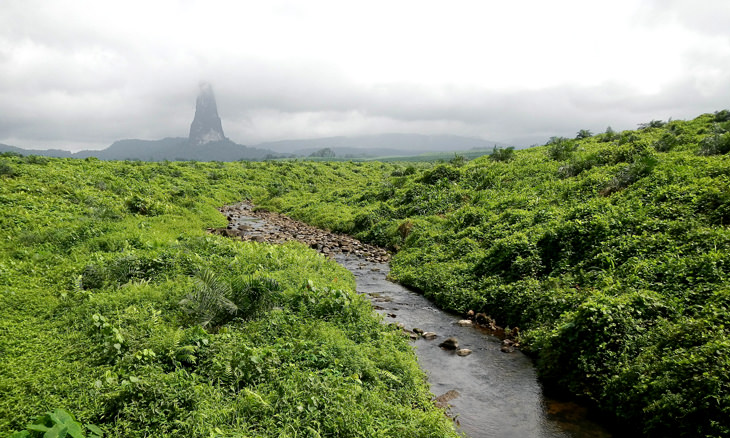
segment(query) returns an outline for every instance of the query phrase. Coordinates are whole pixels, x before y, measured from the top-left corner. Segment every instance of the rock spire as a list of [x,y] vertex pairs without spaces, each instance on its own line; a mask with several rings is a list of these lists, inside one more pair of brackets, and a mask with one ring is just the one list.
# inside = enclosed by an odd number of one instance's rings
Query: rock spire
[[194,145],[202,145],[213,142],[221,141],[226,139],[222,129],[221,120],[218,114],[215,98],[211,84],[204,82],[200,82],[200,91],[196,101],[196,109],[195,116],[190,128],[189,142]]

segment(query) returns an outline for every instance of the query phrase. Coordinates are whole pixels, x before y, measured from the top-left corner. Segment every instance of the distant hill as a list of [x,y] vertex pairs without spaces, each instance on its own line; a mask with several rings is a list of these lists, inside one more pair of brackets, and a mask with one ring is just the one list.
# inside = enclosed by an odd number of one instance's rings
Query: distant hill
[[184,161],[192,160],[197,161],[220,161],[261,160],[269,158],[287,156],[270,151],[241,145],[226,139],[201,145],[190,144],[187,138],[167,138],[160,140],[146,140],[130,139],[117,141],[104,150],[86,150],[74,153],[60,150],[31,150],[0,144],[0,152],[12,152],[24,155],[38,155],[65,158],[80,158],[95,157],[103,160]]
[[187,138],[166,138],[161,140],[153,141],[130,139],[117,141],[104,150],[98,151],[81,151],[73,156],[80,158],[91,156],[106,160],[114,160],[137,159],[146,161],[177,160],[216,161],[259,160],[278,155],[269,150],[264,150],[237,144],[227,139],[207,143],[200,145],[191,144]]
[[41,150],[37,150],[25,149],[14,146],[4,144],[0,144],[0,153],[7,153],[5,152],[15,153],[23,155],[39,155],[51,157],[62,158],[68,158],[73,157],[73,153],[68,151],[55,149]]
[[74,153],[57,149],[45,150],[29,150],[8,145],[0,144],[0,152],[13,152],[25,155],[37,155],[66,158],[81,158],[94,157],[104,160],[180,161],[178,160],[213,161],[262,160],[270,158],[291,157],[297,156],[308,157],[314,152],[327,148],[333,150],[337,158],[413,157],[425,154],[459,152],[474,150],[490,150],[495,146],[506,148],[507,144],[476,138],[451,135],[384,134],[349,137],[331,137],[312,139],[290,140],[262,143],[252,147],[237,144],[227,139],[198,144],[185,137],[170,137],[159,140],[126,139],[117,141],[104,150],[86,150]]
[[155,161],[169,160],[220,161],[260,160],[287,156],[264,149],[249,147],[232,142],[224,135],[212,87],[209,83],[200,83],[200,92],[196,101],[196,110],[188,138],[170,137],[159,140],[147,140],[131,139],[116,141],[104,150],[86,150],[75,153],[56,150],[28,150],[6,145],[0,145],[0,152],[12,152],[28,155],[32,154],[45,156],[81,158],[94,157],[105,160],[132,160]]
[[327,158],[415,157],[424,154],[491,149],[495,146],[504,147],[509,145],[482,139],[452,135],[388,134],[277,141],[265,143],[250,147],[234,143],[224,135],[212,87],[209,83],[201,83],[194,117],[188,138],[170,137],[159,140],[128,139],[117,141],[104,150],[86,150],[74,153],[61,150],[28,150],[12,146],[0,144],[0,152],[11,152],[27,155],[37,155],[66,158],[81,158],[94,157],[105,160],[132,160],[155,161],[172,160],[219,161],[262,160],[270,158],[305,157],[328,148]]
[[431,135],[390,133],[390,134],[369,135],[349,137],[342,136],[310,139],[289,140],[261,143],[255,147],[266,149],[281,153],[286,153],[307,156],[316,151],[326,148],[333,150],[338,157],[412,156],[432,152],[445,152],[462,151],[472,149],[490,149],[495,146],[502,147],[508,146],[507,144],[477,138],[452,135]]

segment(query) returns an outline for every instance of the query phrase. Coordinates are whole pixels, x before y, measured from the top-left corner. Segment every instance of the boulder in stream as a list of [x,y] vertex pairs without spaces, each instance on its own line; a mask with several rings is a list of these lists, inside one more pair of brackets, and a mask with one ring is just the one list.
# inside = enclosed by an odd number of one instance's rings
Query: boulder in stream
[[445,340],[439,344],[440,347],[445,349],[452,350],[456,350],[459,346],[457,338],[453,337],[450,337]]

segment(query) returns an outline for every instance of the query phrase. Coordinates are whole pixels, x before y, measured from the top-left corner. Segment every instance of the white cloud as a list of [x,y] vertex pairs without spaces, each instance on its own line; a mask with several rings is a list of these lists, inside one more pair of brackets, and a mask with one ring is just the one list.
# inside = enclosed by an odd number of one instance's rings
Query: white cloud
[[244,144],[285,138],[401,131],[471,135],[497,140],[529,142],[554,135],[569,135],[580,129],[630,128],[655,118],[686,118],[727,107],[730,64],[730,5],[725,1],[696,0],[587,2],[578,0],[499,2],[464,0],[448,3],[425,0],[351,2],[329,1],[149,1],[129,0],[125,2],[6,0],[0,20],[0,142],[23,146],[43,143],[104,146],[120,138],[157,138],[186,135],[192,119],[198,80],[213,82],[226,135]]

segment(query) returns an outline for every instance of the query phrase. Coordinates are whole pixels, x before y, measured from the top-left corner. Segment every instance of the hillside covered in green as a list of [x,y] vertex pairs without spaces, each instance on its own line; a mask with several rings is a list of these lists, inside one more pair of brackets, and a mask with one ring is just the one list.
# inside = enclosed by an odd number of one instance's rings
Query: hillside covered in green
[[318,225],[357,235],[361,238],[399,251],[392,260],[392,278],[422,291],[446,309],[484,311],[501,325],[520,328],[524,347],[535,357],[539,373],[548,385],[589,399],[629,429],[651,436],[730,436],[730,229],[730,111],[722,111],[689,121],[650,122],[633,131],[593,134],[581,130],[576,139],[553,138],[544,146],[522,151],[497,150],[492,156],[421,167],[403,165],[383,180],[360,186],[341,184],[336,190],[305,193],[291,187],[262,204]]
[[451,436],[450,422],[430,404],[428,391],[408,344],[394,328],[379,323],[368,304],[353,292],[353,279],[347,272],[298,243],[281,246],[236,242],[204,233],[206,228],[226,225],[215,208],[244,199],[330,230],[348,233],[397,251],[392,260],[392,278],[422,291],[447,310],[487,312],[502,326],[519,327],[523,346],[533,357],[547,386],[589,399],[620,425],[651,436],[730,436],[730,230],[730,112],[722,111],[689,121],[651,122],[634,131],[593,134],[582,130],[576,139],[553,138],[548,144],[522,151],[503,150],[469,161],[460,157],[444,163],[319,162],[207,163],[183,162],[141,163],[0,156],[0,433],[23,429],[33,417],[60,408],[74,414],[80,423],[97,425],[110,436]]
[[[305,246],[295,243],[280,246],[238,241],[206,234],[206,227],[226,226],[226,219],[215,208],[247,198],[261,199],[291,178],[302,185],[310,170],[302,169],[299,176],[278,165],[238,163],[154,163],[59,159],[0,155],[0,436],[63,436],[63,429],[74,435],[122,437],[163,436],[213,437],[278,436],[342,437],[403,436],[435,437],[456,436],[450,420],[433,405],[424,376],[406,339],[397,328],[379,323],[368,301],[354,293],[354,280],[349,272]],[[379,165],[351,177],[352,184],[381,177]]]

